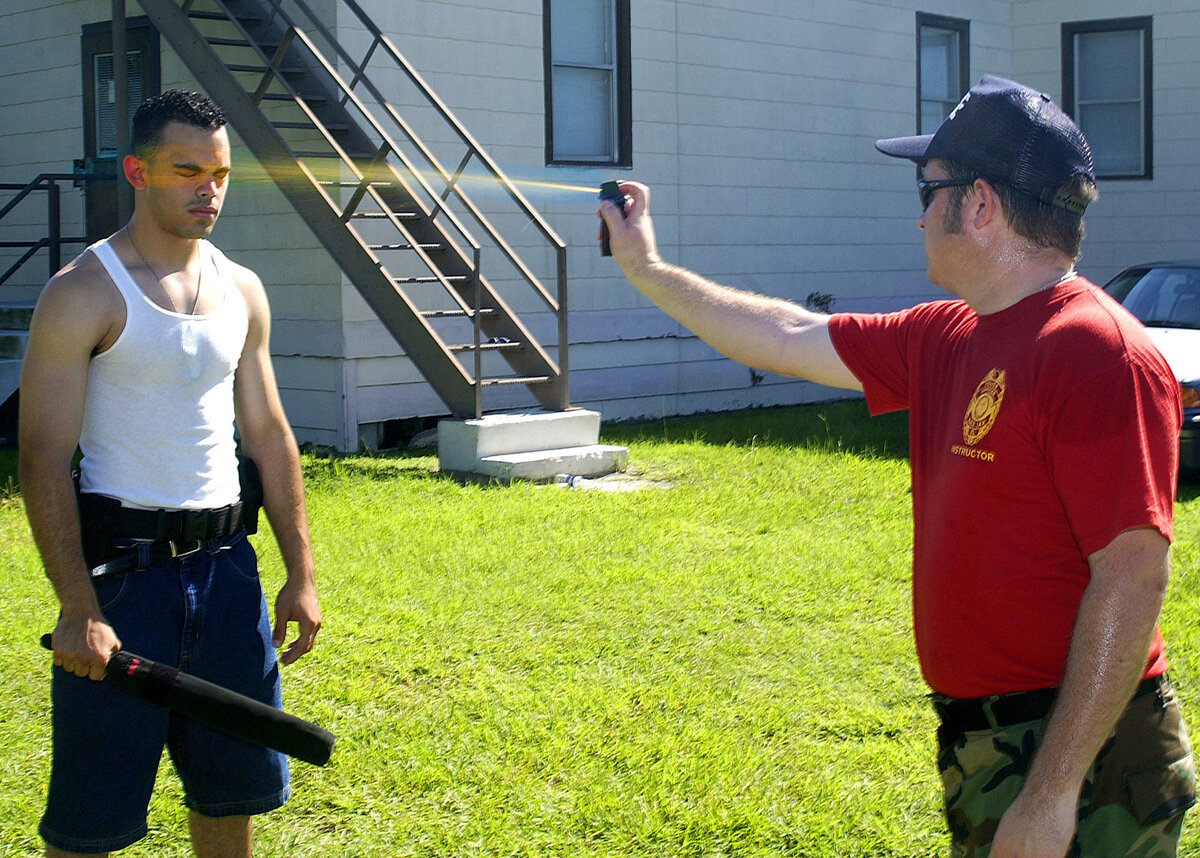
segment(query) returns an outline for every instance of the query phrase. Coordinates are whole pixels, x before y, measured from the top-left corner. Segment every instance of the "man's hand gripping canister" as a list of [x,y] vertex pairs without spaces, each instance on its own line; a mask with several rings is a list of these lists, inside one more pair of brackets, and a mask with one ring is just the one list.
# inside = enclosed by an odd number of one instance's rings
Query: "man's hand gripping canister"
[[[617,181],[608,181],[601,184],[599,196],[600,201],[611,201],[625,216],[625,205],[627,197],[621,191]],[[601,220],[601,256],[612,256],[608,226]]]

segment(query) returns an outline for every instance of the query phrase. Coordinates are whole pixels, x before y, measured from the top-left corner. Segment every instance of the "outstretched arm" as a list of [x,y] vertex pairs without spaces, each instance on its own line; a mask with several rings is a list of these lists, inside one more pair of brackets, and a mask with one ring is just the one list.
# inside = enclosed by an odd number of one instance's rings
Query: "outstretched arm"
[[609,232],[613,257],[628,280],[654,303],[721,353],[749,366],[841,388],[861,390],[861,384],[840,359],[830,340],[827,316],[809,311],[793,303],[723,286],[687,270],[664,262],[659,255],[649,211],[650,188],[635,182],[621,183],[621,191],[632,199],[623,218],[618,207],[607,201],[601,204],[600,214]]
[[235,378],[235,404],[243,451],[258,465],[263,485],[265,511],[276,538],[287,573],[287,578],[276,599],[273,637],[276,647],[284,645],[289,623],[296,622],[298,632],[279,659],[289,665],[311,650],[322,622],[317,597],[298,449],[279,398],[269,350],[270,307],[260,280],[245,268],[238,268],[238,282],[247,306],[250,327]]

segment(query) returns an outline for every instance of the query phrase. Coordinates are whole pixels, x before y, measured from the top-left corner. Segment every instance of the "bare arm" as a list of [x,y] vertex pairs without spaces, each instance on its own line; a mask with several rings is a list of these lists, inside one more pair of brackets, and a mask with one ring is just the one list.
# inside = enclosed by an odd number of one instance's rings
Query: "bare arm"
[[1141,676],[1166,589],[1169,574],[1168,541],[1154,529],[1144,528],[1122,532],[1109,545],[1087,558],[1092,573],[1077,614],[1061,688],[1023,790],[1003,818],[994,838],[992,858],[1064,858],[1075,830],[1077,801],[1088,769],[1129,702]]
[[649,188],[630,181],[621,185],[622,191],[633,199],[625,217],[609,201],[602,204],[600,214],[608,228],[613,255],[628,280],[659,307],[724,355],[753,367],[843,388],[861,390],[861,385],[839,358],[829,337],[828,316],[811,312],[793,303],[722,286],[685,269],[665,263],[658,254],[649,211]]
[[81,257],[45,286],[34,313],[21,373],[19,424],[19,478],[28,520],[46,572],[60,604],[61,615],[53,635],[54,663],[78,675],[101,680],[109,655],[121,645],[104,618],[95,597],[82,552],[78,511],[70,470],[80,433],[90,356],[123,320],[123,309],[115,307],[93,260]]
[[279,398],[269,351],[270,312],[265,292],[259,279],[246,269],[239,269],[239,286],[246,302],[249,319],[249,332],[235,378],[235,404],[243,451],[258,465],[264,489],[264,508],[278,544],[288,576],[276,599],[273,636],[276,647],[284,645],[289,622],[297,623],[298,634],[280,657],[284,664],[292,663],[313,648],[321,620],[317,597],[298,449]]

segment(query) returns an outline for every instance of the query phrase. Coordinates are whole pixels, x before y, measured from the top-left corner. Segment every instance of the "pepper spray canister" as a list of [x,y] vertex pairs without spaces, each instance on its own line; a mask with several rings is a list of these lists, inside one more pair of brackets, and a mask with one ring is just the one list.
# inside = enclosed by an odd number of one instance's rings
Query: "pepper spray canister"
[[[610,201],[619,208],[624,217],[626,196],[621,192],[618,182],[614,181],[606,181],[601,184],[598,198],[602,201]],[[601,221],[601,256],[612,256],[607,224]]]

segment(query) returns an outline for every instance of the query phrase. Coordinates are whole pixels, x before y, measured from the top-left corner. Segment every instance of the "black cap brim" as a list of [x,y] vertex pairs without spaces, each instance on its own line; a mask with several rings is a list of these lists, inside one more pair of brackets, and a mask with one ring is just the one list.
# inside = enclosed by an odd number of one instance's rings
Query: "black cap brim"
[[882,139],[875,142],[876,149],[886,155],[908,159],[920,164],[928,159],[926,153],[933,138],[934,134]]

